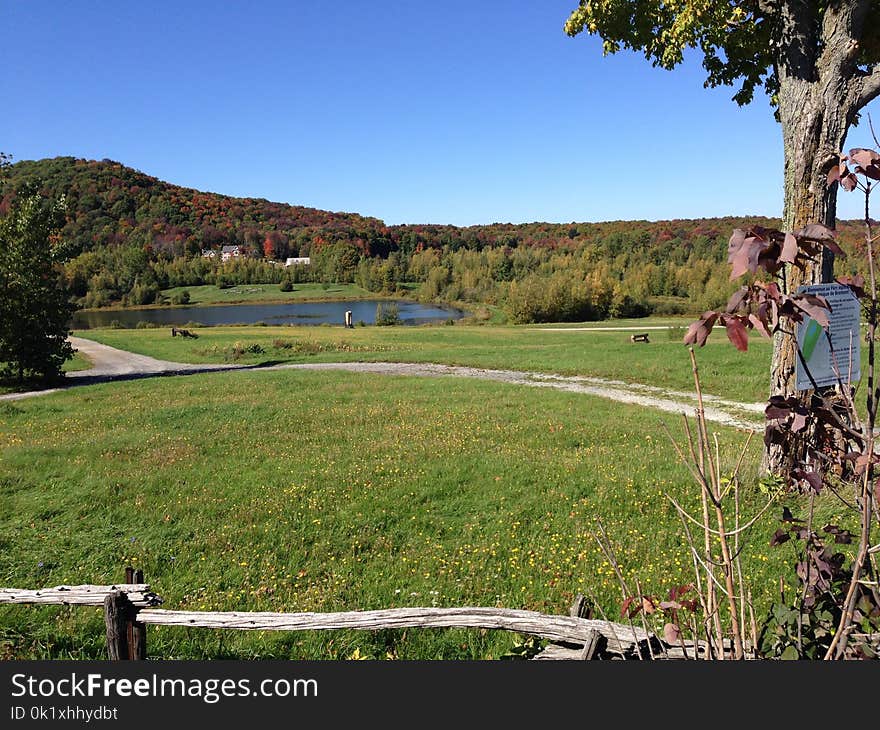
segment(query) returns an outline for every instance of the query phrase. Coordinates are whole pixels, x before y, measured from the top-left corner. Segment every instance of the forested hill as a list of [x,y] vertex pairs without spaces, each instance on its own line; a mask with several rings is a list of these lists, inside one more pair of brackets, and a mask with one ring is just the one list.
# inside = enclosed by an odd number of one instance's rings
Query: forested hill
[[[229,244],[249,246],[256,255],[284,256],[309,255],[313,242],[351,241],[368,256],[385,256],[394,249],[409,253],[419,248],[440,247],[479,249],[495,246],[532,246],[571,250],[586,242],[601,243],[612,257],[634,247],[653,260],[670,256],[683,262],[692,253],[702,258],[718,258],[716,239],[729,237],[730,229],[747,221],[740,218],[557,224],[543,223],[511,224],[497,223],[464,228],[444,225],[413,225],[387,226],[380,220],[351,213],[338,213],[252,198],[238,198],[176,186],[110,160],[97,161],[62,157],[17,163],[9,169],[9,191],[27,182],[37,182],[44,193],[52,197],[67,196],[68,222],[62,234],[73,255],[102,246],[138,245],[161,255],[197,255],[204,249]],[[275,234],[277,251],[265,251],[266,234]],[[756,218],[747,220],[768,225],[779,222]]]
[[[352,213],[337,213],[249,198],[237,198],[175,186],[110,160],[94,161],[63,157],[17,163],[10,168],[0,205],[1,215],[11,195],[25,183],[37,183],[47,196],[66,196],[68,220],[62,234],[69,284],[82,306],[162,303],[162,289],[193,285],[313,281],[349,281],[375,292],[395,293],[407,281],[407,292],[423,299],[489,304],[502,307],[513,321],[583,320],[658,312],[694,312],[721,305],[735,286],[727,280],[727,241],[733,228],[752,225],[779,226],[778,219],[733,217],[684,220],[584,223],[495,223],[477,226],[417,225],[386,226],[381,220]],[[227,244],[239,244],[245,257],[222,264],[200,254]],[[856,246],[861,234],[860,224],[844,222],[838,225],[844,248]],[[311,266],[294,270],[270,264],[295,256],[311,256]]]
[[24,183],[38,182],[42,191],[53,197],[65,194],[69,219],[62,235],[74,255],[101,246],[137,245],[168,256],[197,255],[202,249],[228,244],[250,245],[261,253],[267,232],[285,233],[294,248],[306,245],[323,235],[332,240],[338,238],[367,241],[385,236],[382,221],[353,214],[332,212],[250,198],[238,198],[176,186],[110,160],[97,161],[60,157],[35,161],[20,161],[8,170],[9,190],[14,190]]

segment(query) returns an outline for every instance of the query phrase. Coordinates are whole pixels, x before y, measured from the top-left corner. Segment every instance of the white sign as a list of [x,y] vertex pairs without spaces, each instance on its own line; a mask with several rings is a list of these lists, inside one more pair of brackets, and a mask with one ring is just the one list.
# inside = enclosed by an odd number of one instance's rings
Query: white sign
[[820,387],[837,385],[840,379],[844,384],[858,381],[860,376],[860,302],[849,287],[835,283],[799,287],[798,292],[824,297],[831,307],[827,331],[811,318],[807,317],[797,326],[797,340],[804,359],[798,358],[796,374],[796,390],[806,390],[814,387],[813,381]]

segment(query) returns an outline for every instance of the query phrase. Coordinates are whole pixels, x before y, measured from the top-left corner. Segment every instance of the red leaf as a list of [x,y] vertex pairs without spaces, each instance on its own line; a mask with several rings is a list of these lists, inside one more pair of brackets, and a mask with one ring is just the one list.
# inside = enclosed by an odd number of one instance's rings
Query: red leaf
[[834,165],[829,171],[826,178],[826,182],[829,186],[840,179],[841,175],[840,165]]
[[789,263],[794,263],[799,251],[798,243],[796,237],[790,233],[785,233],[783,248],[780,256],[780,260]]
[[797,469],[792,471],[792,476],[799,480],[806,481],[814,493],[818,494],[823,490],[824,486],[821,475],[817,472],[813,471],[808,472],[802,469]]
[[781,292],[778,285],[774,282],[772,282],[763,287],[768,297],[769,298],[778,303],[781,297]]
[[761,334],[763,336],[769,339],[771,335],[764,321],[754,314],[749,314],[749,320],[752,324],[754,328],[758,330]]
[[739,318],[733,317],[729,317],[726,323],[726,327],[727,335],[732,344],[739,350],[743,352],[747,351],[748,347],[748,332],[746,328],[742,323]]
[[856,275],[852,277],[846,276],[838,278],[836,282],[848,287],[852,290],[856,297],[861,298],[865,297],[866,293],[864,288],[865,284],[864,276],[860,275]]
[[812,223],[807,225],[795,232],[796,236],[810,240],[821,242],[834,241],[836,237],[835,231],[821,224],[816,223]]
[[809,294],[800,294],[790,298],[791,302],[799,309],[815,320],[821,326],[826,328],[829,324],[828,314],[831,310],[831,307],[823,297]]
[[656,607],[653,598],[649,596],[642,596],[642,609],[646,615],[651,615],[656,611]]
[[682,605],[676,601],[672,600],[670,601],[665,601],[660,603],[659,606],[662,610],[677,610],[683,607]]
[[768,420],[775,420],[787,418],[791,411],[787,408],[782,408],[772,405],[768,405],[765,409],[765,418]]
[[726,308],[726,311],[730,313],[736,312],[749,292],[749,288],[744,286],[732,294],[728,301]]
[[665,639],[668,644],[672,645],[681,643],[681,638],[682,636],[680,628],[675,624],[671,623],[666,623],[663,630]]
[[840,185],[848,192],[852,192],[857,186],[857,179],[855,175],[851,173],[849,173],[840,179]]
[[873,461],[870,455],[866,453],[863,453],[858,456],[855,463],[855,472],[859,474],[863,473],[868,465]]
[[783,543],[790,539],[790,535],[788,531],[782,529],[778,529],[771,538],[770,542],[770,546],[774,547]]
[[696,344],[701,347],[704,345],[718,316],[716,312],[709,311],[702,315],[701,319],[691,324],[684,338],[684,344]]
[[[777,269],[775,256],[767,256],[768,252],[775,247],[773,236],[780,232],[770,229],[766,229],[760,226],[754,226],[748,230],[734,229],[728,244],[728,261],[732,266],[731,280],[735,279],[748,271],[755,273],[760,264],[769,270]],[[763,255],[765,260],[761,261]]]
[[849,158],[851,162],[862,168],[868,168],[868,167],[880,164],[880,155],[876,152],[874,150],[862,148],[854,148],[849,151]]

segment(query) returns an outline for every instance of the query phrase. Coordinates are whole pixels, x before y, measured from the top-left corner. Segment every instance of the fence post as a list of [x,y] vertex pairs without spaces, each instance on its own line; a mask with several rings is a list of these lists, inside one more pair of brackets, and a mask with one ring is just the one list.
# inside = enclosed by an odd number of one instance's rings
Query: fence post
[[[131,659],[131,651],[133,643],[133,623],[129,617],[126,618],[126,637],[128,652],[124,658]],[[125,584],[131,584],[136,583],[134,567],[128,566],[125,569]]]
[[130,604],[127,597],[123,592],[116,590],[106,596],[104,602],[104,610],[108,660],[125,660],[129,658],[129,649],[127,633],[127,620]]
[[[130,621],[131,633],[129,641],[129,658],[132,660],[146,660],[146,628],[145,624],[135,621]],[[144,583],[144,575],[143,570],[139,569],[135,572],[134,579],[134,583],[140,584]],[[136,615],[132,610],[132,617]]]

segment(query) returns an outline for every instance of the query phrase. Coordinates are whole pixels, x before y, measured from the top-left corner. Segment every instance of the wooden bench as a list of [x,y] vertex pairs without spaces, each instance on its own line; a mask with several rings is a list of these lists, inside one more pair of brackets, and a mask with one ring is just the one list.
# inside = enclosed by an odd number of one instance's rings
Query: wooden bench
[[649,343],[649,336],[646,332],[642,334],[633,334],[630,338],[632,343],[639,342]]

